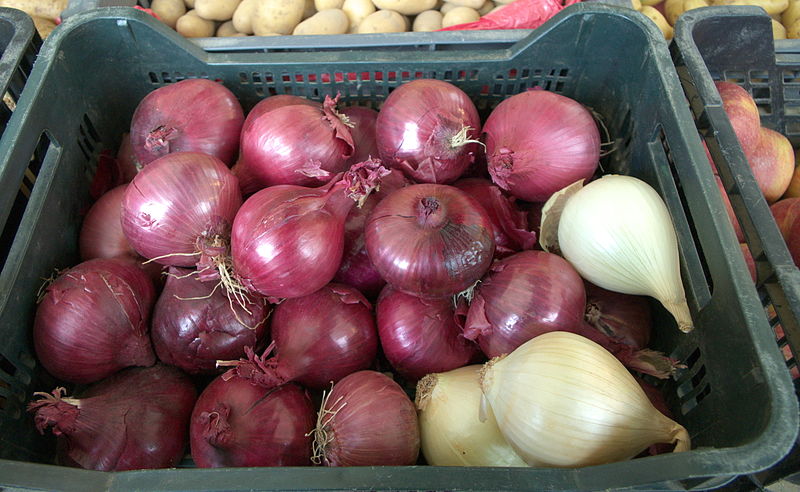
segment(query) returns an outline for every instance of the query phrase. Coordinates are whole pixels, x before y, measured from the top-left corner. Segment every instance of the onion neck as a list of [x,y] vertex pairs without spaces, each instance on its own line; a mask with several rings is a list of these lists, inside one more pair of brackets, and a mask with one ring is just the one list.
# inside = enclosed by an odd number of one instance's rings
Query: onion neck
[[436,197],[423,197],[418,202],[416,208],[417,219],[420,226],[428,228],[441,228],[448,220],[446,208]]
[[438,382],[438,375],[434,373],[435,374],[428,374],[418,381],[416,388],[415,405],[418,410],[423,411],[426,409],[430,401],[432,393]]
[[173,127],[168,127],[163,125],[156,128],[146,135],[144,145],[145,149],[152,153],[159,155],[164,155],[170,153],[170,141],[175,140],[179,135],[178,129]]
[[513,158],[514,152],[507,148],[503,147],[496,153],[492,155],[490,159],[489,171],[493,182],[503,189],[509,190],[510,186],[509,181],[513,174],[514,160]]
[[274,340],[261,356],[257,356],[251,347],[245,347],[246,358],[235,361],[217,361],[217,367],[233,367],[221,376],[226,381],[234,377],[239,377],[248,380],[253,384],[266,388],[274,388],[290,381],[291,377],[284,373],[283,366],[280,362],[277,356],[269,358],[270,354],[275,347]]
[[211,445],[218,448],[228,448],[232,446],[234,437],[231,426],[229,422],[230,412],[230,407],[224,403],[218,402],[213,412],[203,412],[200,417],[202,422],[204,423],[203,436],[207,441]]
[[335,108],[341,95],[337,94],[336,98],[332,98],[326,95],[323,105],[323,111],[324,117],[330,125],[334,133],[334,137],[343,145],[342,152],[343,157],[348,158],[352,156],[355,150],[355,146],[350,129],[353,125],[347,116],[339,113]]
[[27,409],[30,412],[35,412],[34,421],[37,429],[42,435],[48,427],[52,427],[53,434],[57,436],[64,434],[68,435],[74,432],[77,427],[76,422],[80,414],[80,400],[72,398],[64,397],[66,390],[62,387],[58,387],[50,394],[42,392],[37,392],[33,395],[41,399],[29,403]]
[[677,300],[663,301],[661,302],[667,310],[672,314],[676,321],[680,330],[685,333],[691,332],[694,327],[690,312],[685,298]]

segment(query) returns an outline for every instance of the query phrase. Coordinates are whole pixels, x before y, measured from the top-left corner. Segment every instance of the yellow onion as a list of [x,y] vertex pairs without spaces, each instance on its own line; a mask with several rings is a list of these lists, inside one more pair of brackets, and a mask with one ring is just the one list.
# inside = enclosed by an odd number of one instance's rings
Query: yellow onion
[[509,354],[492,359],[481,371],[481,387],[485,401],[493,412],[500,431],[517,453],[531,466],[577,467],[601,464],[629,459],[655,443],[675,443],[675,452],[690,450],[690,438],[685,428],[662,414],[653,406],[636,380],[616,358],[598,344],[578,335],[565,332],[550,332],[528,341]]
[[446,372],[427,375],[418,382],[416,396],[421,437],[421,447],[428,464],[438,466],[484,466],[523,467],[527,465],[514,451],[505,440],[495,422],[490,409],[486,419],[482,423],[479,417],[481,396],[480,377],[481,365],[470,365]]

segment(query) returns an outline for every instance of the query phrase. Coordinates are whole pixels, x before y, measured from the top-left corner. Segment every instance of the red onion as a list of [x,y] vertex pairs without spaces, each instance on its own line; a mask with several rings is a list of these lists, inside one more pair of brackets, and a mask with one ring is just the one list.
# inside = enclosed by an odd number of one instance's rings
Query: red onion
[[392,169],[389,174],[382,178],[380,189],[371,194],[361,207],[355,207],[350,210],[345,222],[343,256],[339,268],[333,280],[356,288],[369,298],[374,299],[386,283],[374,267],[367,253],[365,235],[365,225],[369,215],[378,203],[392,192],[407,185],[408,181],[400,171]]
[[116,156],[117,172],[120,183],[129,183],[142,168],[135,155],[129,133],[124,133]]
[[457,181],[454,186],[465,192],[481,204],[487,212],[493,226],[495,243],[496,244],[495,257],[500,258],[505,257],[522,250],[533,249],[536,245],[536,234],[528,229],[528,214],[524,211],[517,208],[514,197],[507,197],[498,187],[487,180],[476,178],[470,178]]
[[406,83],[395,89],[387,98],[380,111],[376,123],[378,147],[381,159],[389,166],[399,168],[410,178],[418,182],[445,184],[453,182],[460,177],[474,160],[478,145],[477,140],[480,134],[480,119],[474,104],[462,90],[450,83],[431,79],[418,79]]
[[515,95],[501,102],[490,114],[484,126],[485,140],[490,174],[494,183],[520,199],[536,202],[544,202],[555,192],[581,179],[587,179],[592,176],[599,162],[600,146],[600,134],[591,113],[577,102],[564,96],[542,90],[533,90]]
[[134,179],[124,195],[122,209],[122,228],[127,238],[138,253],[161,264],[171,266],[197,266],[213,279],[217,268],[225,262],[231,222],[242,203],[242,199],[237,180],[226,166],[218,159],[205,154],[180,152],[167,155],[147,165]]
[[348,164],[354,164],[375,157],[379,156],[376,138],[376,121],[378,116],[378,112],[370,108],[355,106],[342,108],[341,113],[347,117],[352,126],[350,131],[354,142],[354,155],[348,160]]
[[387,172],[377,161],[367,161],[353,166],[344,176],[321,188],[307,188],[290,185],[279,185],[264,189],[251,196],[243,205],[234,220],[231,239],[233,267],[243,286],[262,295],[277,298],[301,297],[316,291],[332,280],[341,263],[344,241],[344,226],[347,216],[357,201],[363,200]]
[[483,352],[490,358],[509,353],[525,342],[541,334],[552,331],[572,331],[581,323],[586,303],[586,297],[582,278],[567,261],[556,255],[540,251],[523,251],[493,264],[489,272],[477,286],[469,309],[463,335],[470,340],[477,340]]
[[161,361],[178,367],[191,374],[212,374],[217,372],[216,361],[234,359],[244,356],[246,346],[257,346],[265,335],[269,306],[263,298],[250,297],[244,306],[231,301],[223,291],[211,283],[199,281],[190,270],[170,267],[166,283],[153,312],[151,334],[156,353]]
[[127,259],[94,259],[82,263],[63,273],[48,287],[37,309],[33,330],[33,339],[38,358],[47,371],[61,380],[77,383],[90,383],[106,377],[128,366],[148,366],[156,362],[148,333],[150,312],[155,298],[154,285],[144,272]]
[[461,327],[456,323],[452,299],[423,299],[403,293],[388,286],[382,292],[376,305],[376,316],[381,344],[384,354],[392,366],[401,376],[415,381],[428,374],[449,371],[478,361],[480,352],[476,344],[461,337]]
[[205,79],[188,79],[155,89],[142,99],[133,115],[131,126],[131,144],[139,164],[143,166],[162,156],[176,152],[197,152],[214,156],[228,165],[232,164],[238,147],[239,137],[244,119],[243,111],[234,94],[220,83]]
[[585,281],[587,300],[585,318],[588,323],[599,331],[620,342],[637,349],[645,348],[649,344],[652,327],[652,319],[650,305],[646,297],[623,294],[606,290]]
[[311,464],[311,439],[306,435],[314,426],[315,412],[310,399],[300,387],[290,384],[270,389],[255,385],[249,380],[235,377],[226,381],[219,377],[212,381],[199,397],[192,413],[190,433],[191,455],[197,466],[205,468],[218,467],[300,466]]
[[273,110],[288,106],[299,105],[305,105],[319,109],[323,108],[320,103],[302,97],[285,94],[281,94],[268,97],[258,102],[248,113],[242,128],[242,132],[248,130],[249,126],[261,116]]
[[121,204],[128,184],[123,184],[103,194],[90,208],[84,219],[79,236],[80,257],[84,260],[95,258],[111,258],[121,256],[136,258],[140,257],[132,247],[123,232],[120,219],[121,215]]
[[328,182],[338,173],[347,170],[347,161],[353,154],[353,140],[349,129],[335,108],[337,99],[326,98],[322,108],[306,105],[295,105],[279,107],[257,117],[241,133],[241,155],[233,171],[240,177],[243,193],[248,194],[273,185],[284,184],[303,186],[318,186]]
[[415,407],[401,387],[387,376],[374,371],[359,371],[348,376],[335,384],[331,392],[323,401],[314,433],[314,461],[329,466],[408,466],[416,463],[420,445],[420,438]]
[[[288,299],[276,306],[272,318],[271,327],[273,343],[260,358],[248,350],[248,359],[232,362],[220,362],[219,365],[234,366],[224,377],[231,377],[235,374],[265,387],[271,387],[293,381],[310,388],[323,388],[351,373],[369,367],[376,355],[378,339],[370,304],[356,289],[340,284],[330,284],[315,292],[300,298]],[[267,359],[273,347],[277,353],[273,358]]]
[[192,381],[177,369],[161,365],[151,367],[127,369],[91,386],[77,398],[66,398],[64,388],[57,388],[51,393],[34,393],[42,399],[30,402],[28,410],[35,413],[36,428],[42,433],[50,426],[59,440],[58,459],[60,463],[94,470],[113,471],[175,467],[182,458],[187,442],[190,415],[197,395]]
[[369,256],[381,276],[392,286],[409,294],[426,297],[446,297],[465,290],[477,281],[490,266],[495,247],[491,222],[483,208],[465,193],[449,185],[420,184],[406,187],[392,193],[375,207],[366,224],[366,243]]

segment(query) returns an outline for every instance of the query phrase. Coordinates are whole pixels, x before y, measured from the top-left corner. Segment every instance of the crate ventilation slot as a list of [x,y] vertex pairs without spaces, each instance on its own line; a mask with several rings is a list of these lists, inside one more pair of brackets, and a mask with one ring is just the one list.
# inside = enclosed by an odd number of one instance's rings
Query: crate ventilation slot
[[676,392],[680,402],[680,409],[682,414],[686,415],[711,393],[711,385],[705,380],[706,372],[705,363],[699,348],[696,348],[684,362],[687,367],[677,378],[677,387]]

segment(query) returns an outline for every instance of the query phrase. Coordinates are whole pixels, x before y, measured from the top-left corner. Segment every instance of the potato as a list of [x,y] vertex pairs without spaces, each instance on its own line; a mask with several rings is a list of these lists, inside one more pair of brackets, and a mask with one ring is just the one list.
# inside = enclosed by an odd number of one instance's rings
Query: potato
[[480,16],[476,10],[468,7],[458,7],[451,10],[444,15],[442,22],[442,27],[444,28],[452,26],[476,21],[480,19]]
[[782,12],[780,22],[787,28],[793,24],[796,20],[800,19],[800,0],[791,0],[786,10]]
[[185,3],[188,9],[192,9],[194,8],[195,0],[185,0]]
[[257,4],[252,21],[253,30],[254,34],[259,35],[263,33],[267,33],[290,34],[302,19],[305,6],[305,0],[260,0]]
[[800,18],[787,28],[787,39],[800,39]]
[[47,19],[54,20],[59,17],[61,13],[68,5],[68,0],[49,0],[45,1],[39,0],[0,0],[0,7],[8,7],[20,10],[31,16],[41,17]]
[[303,21],[296,26],[292,34],[299,35],[345,34],[349,28],[349,20],[346,14],[340,9],[326,9],[320,11],[311,17]]
[[432,9],[435,5],[437,0],[372,0],[374,4],[378,9],[385,10],[392,10],[404,15],[415,15],[424,11]]
[[189,38],[204,37],[210,37],[214,36],[215,30],[215,26],[214,22],[206,19],[204,19],[194,13],[194,10],[190,10],[176,21],[176,31],[185,37]]
[[779,22],[773,19],[771,22],[772,25],[773,39],[777,40],[780,39],[787,39],[787,31],[785,27]]
[[246,34],[253,34],[252,21],[256,7],[259,1],[260,0],[242,0],[233,15],[232,20],[233,25],[237,32],[240,32]]
[[377,10],[371,0],[344,0],[342,9],[348,17],[350,22],[350,32],[357,32],[357,26],[368,16]]
[[227,21],[232,19],[233,15],[241,0],[195,0],[195,9],[196,14],[205,19],[219,21]]
[[443,15],[441,12],[434,10],[427,10],[417,15],[413,23],[412,30],[415,32],[429,32],[438,30],[442,28],[442,21]]
[[632,8],[637,11],[641,9],[642,5],[641,1],[639,0],[631,0]]
[[663,2],[665,0],[641,0],[641,4],[644,5],[654,6],[659,4]]
[[493,13],[498,11],[507,6],[506,4],[499,4],[495,6],[489,13]]
[[51,19],[37,16],[31,16],[35,27],[38,33],[43,40],[55,29],[56,25]]
[[789,6],[789,0],[713,0],[712,5],[750,5],[762,7],[768,14],[779,14],[786,10]]
[[314,0],[314,4],[317,11],[327,10],[328,9],[341,9],[345,0]]
[[461,6],[468,7],[472,8],[476,10],[480,9],[482,7],[485,0],[445,0],[447,3],[451,3],[457,6]]
[[402,15],[397,12],[390,10],[378,10],[362,20],[357,29],[357,33],[381,33],[404,32],[405,22]]
[[443,6],[440,9],[440,13],[445,14],[446,14],[450,11],[458,7],[458,5],[452,3],[446,2],[445,2]]
[[175,29],[177,19],[186,13],[186,7],[183,0],[153,0],[150,7],[160,20],[170,27]]
[[657,25],[662,32],[666,40],[672,39],[673,35],[673,28],[668,23],[664,16],[658,10],[651,6],[642,6],[640,12],[649,18]]
[[709,5],[708,0],[666,0],[664,8],[665,16],[670,25],[674,26],[677,19],[683,12],[696,8],[707,6]]
[[302,20],[309,18],[314,15],[317,11],[316,6],[315,8],[314,0],[305,0],[304,6],[304,10]]
[[494,2],[491,0],[485,0],[484,4],[483,5],[479,10],[478,8],[478,13],[482,16],[483,16],[489,13],[495,6]]
[[216,37],[230,37],[234,35],[238,32],[233,25],[233,21],[228,21],[219,25],[216,32]]

